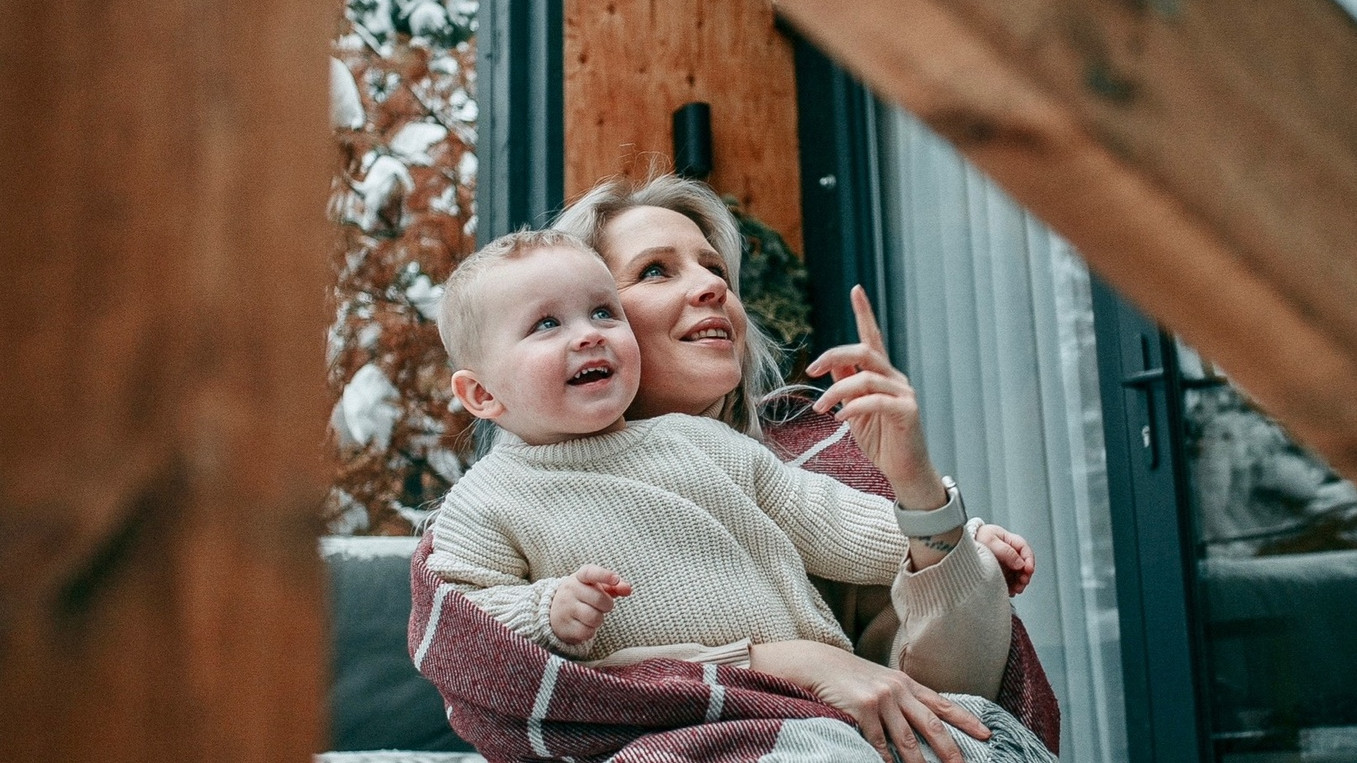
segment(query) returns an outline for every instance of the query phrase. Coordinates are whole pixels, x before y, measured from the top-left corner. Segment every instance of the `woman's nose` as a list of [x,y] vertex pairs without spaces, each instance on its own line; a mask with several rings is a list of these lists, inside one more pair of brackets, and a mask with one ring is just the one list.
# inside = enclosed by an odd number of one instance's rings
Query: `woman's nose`
[[696,304],[710,304],[723,305],[727,299],[728,291],[728,286],[724,279],[704,267],[697,267],[695,271],[692,287],[690,291],[690,299]]

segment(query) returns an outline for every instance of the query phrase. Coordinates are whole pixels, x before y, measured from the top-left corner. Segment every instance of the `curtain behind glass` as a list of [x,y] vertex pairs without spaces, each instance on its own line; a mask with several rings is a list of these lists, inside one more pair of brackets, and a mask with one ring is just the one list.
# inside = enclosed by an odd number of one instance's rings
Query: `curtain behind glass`
[[882,306],[894,356],[918,390],[929,444],[938,469],[959,479],[971,513],[1020,533],[1034,546],[1038,569],[1032,585],[1014,600],[1062,705],[1062,757],[1080,761],[1120,761],[1126,757],[1121,667],[1104,448],[1088,272],[1071,247],[1023,211],[947,145],[905,112],[893,111],[882,117],[882,160],[887,226],[886,303]]

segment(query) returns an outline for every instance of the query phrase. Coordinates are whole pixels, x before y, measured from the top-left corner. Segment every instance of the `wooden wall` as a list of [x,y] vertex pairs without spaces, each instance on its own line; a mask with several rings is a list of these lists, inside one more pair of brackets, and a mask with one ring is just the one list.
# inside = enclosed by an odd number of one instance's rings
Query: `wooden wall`
[[672,168],[672,112],[687,102],[704,101],[712,105],[713,169],[709,182],[721,193],[735,196],[748,211],[780,232],[797,252],[801,251],[800,184],[792,45],[775,28],[771,5],[765,0],[734,2],[727,0],[671,0],[666,2],[569,0],[564,4],[565,192],[569,201],[603,178],[617,173],[643,177],[657,160],[665,170]]
[[339,9],[327,0],[196,5],[145,0],[84,4],[0,0],[4,80],[0,88],[0,226],[5,232],[0,304],[6,354],[0,373],[0,761],[307,761],[322,743],[322,682],[326,670],[316,512],[329,471],[323,464],[327,241],[324,213],[328,182],[327,45]]

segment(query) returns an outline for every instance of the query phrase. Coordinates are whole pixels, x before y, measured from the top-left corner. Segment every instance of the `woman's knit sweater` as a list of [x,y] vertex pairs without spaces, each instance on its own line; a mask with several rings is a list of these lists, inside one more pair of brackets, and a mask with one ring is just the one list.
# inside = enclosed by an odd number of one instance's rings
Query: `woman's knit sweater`
[[[1003,588],[998,567],[989,553],[967,539],[940,564],[916,574],[903,569],[907,543],[895,524],[890,501],[850,489],[833,479],[784,465],[763,445],[711,419],[674,414],[628,424],[622,432],[533,447],[509,435],[451,489],[436,520],[430,567],[498,619],[528,639],[572,657],[597,659],[627,647],[695,643],[713,647],[750,639],[755,643],[807,638],[852,650],[849,641],[806,574],[844,582],[915,587],[910,596],[896,595],[896,601],[928,602],[930,611],[902,617],[908,628],[927,630],[929,618],[975,618],[977,614],[956,609],[994,607],[994,596],[976,595],[977,589]],[[551,599],[560,581],[586,563],[613,569],[634,585],[632,595],[618,599],[593,640],[571,647],[553,637],[548,618]],[[1007,629],[1007,602],[1000,592],[999,622]]]

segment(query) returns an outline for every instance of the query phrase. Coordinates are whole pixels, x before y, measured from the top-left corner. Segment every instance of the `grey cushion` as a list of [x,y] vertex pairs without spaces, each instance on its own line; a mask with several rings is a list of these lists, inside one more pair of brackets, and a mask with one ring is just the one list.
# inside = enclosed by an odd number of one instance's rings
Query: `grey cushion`
[[1212,635],[1214,696],[1218,714],[1237,715],[1243,728],[1258,724],[1254,716],[1267,710],[1278,724],[1294,726],[1330,726],[1353,727],[1357,722],[1357,661],[1349,645],[1357,627],[1357,551],[1346,550],[1250,558],[1210,558],[1203,565],[1208,607],[1208,626]]
[[394,749],[424,751],[471,751],[471,746],[458,738],[449,726],[438,691],[415,670],[409,655],[406,636],[411,605],[410,560],[417,538],[330,537],[321,540],[321,553],[329,571],[333,674],[328,697],[330,716],[330,751],[345,751]]

